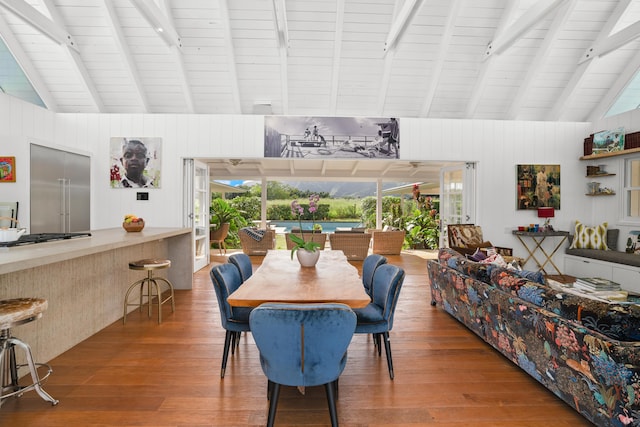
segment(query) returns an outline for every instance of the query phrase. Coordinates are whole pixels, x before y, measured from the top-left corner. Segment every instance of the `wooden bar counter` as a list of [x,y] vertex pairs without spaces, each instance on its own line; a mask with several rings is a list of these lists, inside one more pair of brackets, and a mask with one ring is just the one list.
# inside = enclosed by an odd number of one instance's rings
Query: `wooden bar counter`
[[141,232],[127,233],[121,228],[91,231],[91,236],[0,249],[0,299],[24,297],[40,297],[48,300],[48,309],[40,320],[19,327],[14,333],[32,346],[35,358],[40,361],[48,361],[114,322],[122,318],[122,307],[124,295],[129,285],[140,277],[140,271],[129,270],[128,262],[145,258],[166,258],[172,261],[171,267],[165,273],[176,289],[191,289],[193,273],[191,228],[161,228],[147,227]]

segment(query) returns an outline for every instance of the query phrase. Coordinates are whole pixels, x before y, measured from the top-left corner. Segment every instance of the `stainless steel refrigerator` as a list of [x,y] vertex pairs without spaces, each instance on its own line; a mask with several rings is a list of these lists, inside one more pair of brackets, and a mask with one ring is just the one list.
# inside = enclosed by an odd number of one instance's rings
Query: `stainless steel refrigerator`
[[90,158],[87,156],[33,144],[30,146],[30,233],[60,233],[90,231]]

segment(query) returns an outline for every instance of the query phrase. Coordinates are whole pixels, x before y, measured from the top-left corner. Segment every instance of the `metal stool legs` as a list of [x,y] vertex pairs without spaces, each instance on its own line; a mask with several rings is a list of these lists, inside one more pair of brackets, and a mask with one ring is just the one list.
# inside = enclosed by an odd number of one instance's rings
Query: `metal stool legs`
[[[172,312],[175,312],[174,290],[172,285],[167,279],[160,277],[153,277],[153,270],[147,270],[148,274],[146,278],[141,279],[133,283],[129,288],[126,293],[124,301],[123,325],[126,323],[127,307],[134,305],[135,306],[139,306],[140,311],[142,310],[143,300],[146,295],[148,307],[148,317],[151,317],[152,313],[152,306],[154,298],[157,298],[158,312],[158,323],[162,323],[162,305],[170,300],[171,304]],[[139,286],[139,301],[136,303],[129,303],[129,295],[137,286]],[[157,281],[165,282],[168,287],[170,295],[163,299],[161,289]],[[147,294],[145,295],[143,291],[146,283],[147,287]]]
[[[11,337],[9,329],[5,329],[0,332],[0,406],[6,398],[13,396],[20,396],[24,393],[31,390],[35,390],[41,398],[55,406],[59,402],[47,393],[41,386],[42,382],[46,380],[52,372],[51,367],[47,364],[34,362],[30,346],[24,342],[14,337]],[[24,366],[28,366],[31,374],[32,384],[25,386],[20,386],[18,382],[18,369]],[[16,364],[15,347],[23,348],[27,363],[26,365],[20,365]],[[37,366],[45,366],[48,371],[42,378],[38,377]]]

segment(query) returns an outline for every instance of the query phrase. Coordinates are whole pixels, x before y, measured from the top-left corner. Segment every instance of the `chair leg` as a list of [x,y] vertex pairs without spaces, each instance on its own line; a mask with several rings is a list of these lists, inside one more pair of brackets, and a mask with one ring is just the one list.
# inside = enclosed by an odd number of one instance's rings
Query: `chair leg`
[[272,387],[270,401],[268,417],[267,427],[273,427],[277,408],[278,400],[280,392],[280,384],[272,382]]
[[232,332],[230,344],[230,350],[232,355],[236,354],[235,353],[236,344],[237,338],[237,334],[236,332]]
[[387,361],[390,378],[393,380],[394,378],[394,374],[393,367],[391,350],[389,332],[387,331],[382,334],[383,336],[385,346],[385,350]]
[[374,336],[375,345],[375,349],[377,349],[378,355],[379,356],[381,356],[381,351],[382,347],[381,338],[382,334],[378,333],[375,333]]
[[337,379],[336,381],[328,383],[324,385],[326,393],[329,409],[332,427],[337,427],[338,423],[336,407],[336,395],[335,390],[337,387]]
[[221,378],[224,378],[227,362],[229,350],[232,338],[234,332],[227,330],[225,334],[225,341],[224,345],[222,362],[221,371]]

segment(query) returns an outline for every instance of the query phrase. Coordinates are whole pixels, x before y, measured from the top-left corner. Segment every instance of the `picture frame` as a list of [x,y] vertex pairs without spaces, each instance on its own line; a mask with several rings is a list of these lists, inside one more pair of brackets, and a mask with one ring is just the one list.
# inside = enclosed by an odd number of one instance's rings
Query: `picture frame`
[[2,156],[0,159],[0,182],[8,183],[11,182],[11,183],[16,182],[15,157],[11,156]]
[[594,133],[592,154],[600,154],[620,151],[624,150],[625,135],[623,126],[613,130],[606,130]]
[[516,176],[517,200],[517,210],[536,210],[540,207],[551,207],[556,210],[560,210],[561,194],[560,165],[556,164],[539,165],[533,164],[522,164],[517,165]]
[[628,233],[625,245],[625,253],[632,253],[640,255],[640,230],[632,230]]
[[160,188],[161,178],[162,150],[162,138],[158,137],[112,137],[110,141],[110,188]]
[[296,158],[317,160],[354,158],[361,159],[372,158],[390,160],[400,159],[400,120],[394,117],[345,117],[291,116],[265,116],[264,129],[264,157]]

